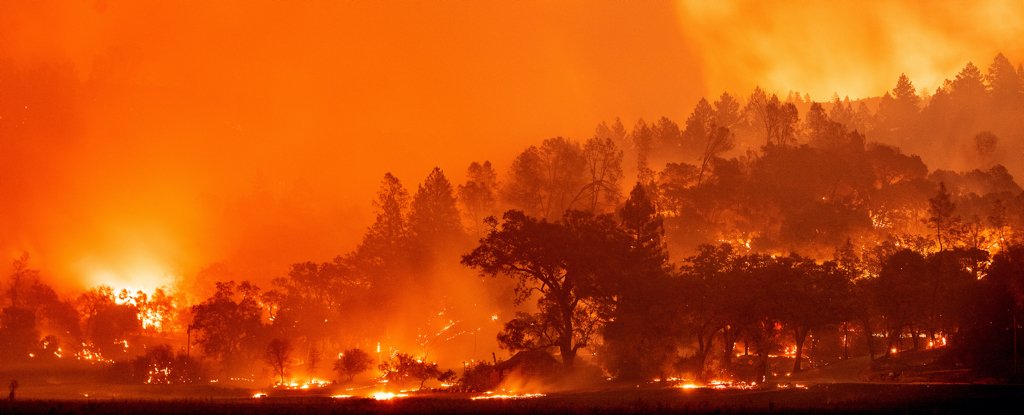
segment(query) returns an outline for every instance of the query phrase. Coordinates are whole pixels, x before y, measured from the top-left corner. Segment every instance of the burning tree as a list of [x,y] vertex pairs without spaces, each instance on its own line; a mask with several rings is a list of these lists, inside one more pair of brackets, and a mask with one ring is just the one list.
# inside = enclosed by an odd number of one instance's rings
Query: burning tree
[[436,362],[428,362],[405,353],[397,353],[392,359],[385,361],[380,364],[379,369],[384,373],[387,380],[399,385],[403,385],[410,380],[418,380],[420,390],[424,387],[425,382],[430,379],[440,378],[443,374],[447,378],[449,375],[440,371]]
[[150,348],[142,355],[131,360],[130,364],[131,374],[134,379],[146,384],[173,384],[194,383],[199,380],[199,373],[200,367],[198,363],[183,353],[174,353],[169,345],[160,345]]

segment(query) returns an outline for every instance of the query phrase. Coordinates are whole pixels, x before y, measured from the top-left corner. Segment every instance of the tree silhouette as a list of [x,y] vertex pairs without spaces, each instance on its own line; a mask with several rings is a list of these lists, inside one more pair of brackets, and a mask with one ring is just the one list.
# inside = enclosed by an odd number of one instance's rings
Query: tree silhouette
[[993,100],[997,106],[1004,108],[1008,108],[1020,103],[1024,97],[1024,82],[1008,59],[1002,53],[998,53],[989,67],[985,78],[990,87]]
[[737,126],[741,119],[740,104],[734,97],[727,92],[723,92],[719,98],[714,104],[714,122],[719,126],[732,129]]
[[509,178],[503,189],[504,197],[513,205],[529,214],[548,219],[560,217],[565,210],[573,208],[585,199],[582,190],[589,182],[586,173],[587,162],[582,148],[577,142],[561,137],[544,140],[540,147],[532,146],[524,151],[513,161],[509,174]]
[[354,377],[370,369],[373,363],[373,359],[366,352],[361,349],[353,348],[344,351],[333,366],[334,370],[338,372],[340,376],[347,378],[348,383],[352,381]]
[[261,335],[262,328],[261,317],[262,312],[259,302],[259,288],[247,282],[238,283],[230,282],[217,282],[215,295],[192,308],[193,317],[192,326],[198,335],[195,340],[199,344],[206,355],[217,359],[228,367],[244,362],[248,353],[257,343]]
[[591,212],[601,213],[618,204],[621,198],[619,183],[623,176],[622,165],[623,153],[610,138],[602,139],[594,136],[584,144],[583,153],[586,164],[586,170],[589,182],[580,190],[588,195],[589,203],[587,207]]
[[955,226],[958,222],[958,218],[954,217],[955,205],[950,195],[947,190],[944,182],[940,182],[938,191],[935,196],[929,199],[928,220],[935,228],[936,242],[940,251],[944,249],[943,242],[946,241],[948,247],[948,243],[951,238],[950,234]]
[[457,191],[458,201],[469,220],[471,227],[479,237],[483,234],[483,219],[492,214],[496,206],[498,187],[497,176],[490,162],[485,160],[483,163],[472,162],[468,168],[466,183],[459,186]]
[[473,251],[463,257],[462,263],[478,270],[484,275],[506,275],[516,280],[515,299],[517,304],[525,302],[535,293],[539,295],[537,302],[539,311],[534,315],[519,314],[515,320],[506,324],[503,345],[512,349],[540,349],[556,347],[559,351],[564,365],[571,369],[578,349],[588,345],[598,326],[601,309],[599,286],[601,281],[616,280],[618,262],[628,250],[628,239],[609,216],[595,216],[587,212],[568,211],[560,222],[550,222],[528,216],[522,212],[513,210],[505,213],[500,224],[492,219],[494,228]]
[[274,373],[278,375],[280,384],[285,384],[284,380],[285,372],[290,363],[291,359],[292,347],[288,339],[276,338],[269,342],[264,353],[264,361],[273,368]]

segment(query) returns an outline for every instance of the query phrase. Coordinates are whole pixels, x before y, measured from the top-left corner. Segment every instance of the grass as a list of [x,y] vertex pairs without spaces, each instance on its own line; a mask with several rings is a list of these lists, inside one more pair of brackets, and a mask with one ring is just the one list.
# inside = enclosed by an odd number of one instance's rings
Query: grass
[[32,400],[0,403],[0,414],[138,414],[155,415],[189,413],[256,414],[302,414],[317,413],[340,414],[417,414],[440,413],[453,415],[468,414],[685,413],[709,413],[732,414],[772,412],[803,413],[831,412],[838,413],[1020,413],[1024,406],[1024,387],[1003,385],[893,384],[823,384],[804,389],[749,391],[684,390],[673,388],[623,388],[595,391],[560,393],[532,399],[471,401],[466,394],[426,394],[388,401],[355,398],[338,400],[327,398],[274,398],[252,399],[237,398],[154,400]]

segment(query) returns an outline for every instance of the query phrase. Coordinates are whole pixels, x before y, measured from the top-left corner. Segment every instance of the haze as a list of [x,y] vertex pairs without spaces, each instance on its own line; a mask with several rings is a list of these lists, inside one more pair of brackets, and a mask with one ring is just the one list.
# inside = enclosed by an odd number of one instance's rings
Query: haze
[[784,95],[791,87],[827,101],[834,92],[854,98],[882,95],[903,71],[921,88],[933,90],[970,60],[985,66],[998,51],[1017,59],[1023,56],[1024,10],[1013,0],[980,7],[951,3],[919,5],[915,2],[806,2],[462,2],[297,3],[287,2],[181,2],[157,3],[97,1],[73,5],[66,2],[0,3],[0,251],[11,259],[27,251],[48,282],[72,292],[101,283],[148,288],[169,282],[172,276],[191,275],[212,263],[224,263],[236,273],[261,282],[284,273],[291,262],[328,259],[352,249],[372,219],[370,202],[384,172],[391,171],[412,189],[437,165],[457,184],[470,161],[492,159],[501,175],[520,148],[553,136],[588,139],[597,123],[620,117],[628,127],[641,117],[684,119],[700,96],[717,97],[725,88],[744,95],[757,84]]

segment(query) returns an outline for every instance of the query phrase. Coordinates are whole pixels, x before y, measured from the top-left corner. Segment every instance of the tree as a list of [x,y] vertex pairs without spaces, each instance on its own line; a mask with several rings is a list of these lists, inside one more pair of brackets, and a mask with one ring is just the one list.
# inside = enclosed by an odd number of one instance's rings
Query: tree
[[311,346],[308,353],[306,362],[307,370],[310,378],[310,382],[312,382],[323,356],[322,351],[318,348],[314,346]]
[[262,310],[259,304],[259,288],[247,282],[237,284],[232,281],[216,283],[216,291],[213,296],[192,308],[193,315],[192,326],[197,335],[196,340],[206,355],[217,359],[228,367],[244,362],[248,353],[257,345],[263,329],[261,321]]
[[893,90],[885,94],[880,101],[877,114],[882,131],[888,138],[904,140],[916,122],[919,111],[920,98],[917,94],[913,84],[905,74],[901,74]]
[[919,253],[905,249],[888,256],[875,282],[872,286],[873,300],[885,321],[889,342],[886,352],[887,357],[893,349],[899,347],[899,340],[904,329],[909,328],[914,332],[914,324],[921,321],[924,313],[927,291],[924,277],[928,271],[927,264],[924,257]]
[[385,374],[385,378],[391,383],[403,385],[409,380],[415,380],[419,381],[419,389],[423,388],[426,381],[430,379],[434,379],[444,375],[439,369],[437,363],[433,362],[428,362],[405,353],[397,353],[394,357],[381,363],[379,368]]
[[398,247],[404,239],[407,233],[408,227],[406,220],[406,210],[408,209],[409,199],[408,193],[397,178],[390,173],[386,173],[381,184],[377,199],[374,204],[378,211],[374,222],[368,230],[364,238],[362,245],[370,249],[380,246],[393,249]]
[[767,146],[785,147],[795,141],[798,126],[799,116],[796,106],[792,102],[781,103],[777,96],[773,95],[766,105],[764,111],[765,123],[767,134]]
[[374,360],[364,350],[357,348],[353,348],[344,351],[334,364],[334,370],[338,372],[340,376],[347,378],[348,383],[352,381],[354,377],[370,369]]
[[[699,379],[705,379],[705,369],[716,335],[732,321],[729,314],[729,298],[732,294],[736,281],[734,268],[736,255],[731,244],[722,244],[717,246],[709,245],[700,245],[697,249],[697,254],[686,259],[683,266],[680,297],[684,308],[681,323],[694,338],[696,345],[694,356],[695,369]],[[731,344],[726,344],[725,357],[731,357],[732,351]],[[723,339],[723,343],[732,343],[730,339]]]
[[895,100],[901,111],[905,111],[907,115],[915,113],[918,109],[920,98],[916,93],[916,91],[912,83],[905,74],[901,74],[897,81],[896,85],[892,91],[893,99]]
[[11,307],[20,307],[33,301],[33,299],[29,299],[22,295],[20,299],[18,294],[26,294],[29,285],[38,280],[39,276],[39,271],[28,268],[29,256],[27,253],[23,253],[13,264],[13,270],[9,277],[8,290],[7,289]]
[[701,157],[701,163],[696,186],[700,186],[705,172],[710,165],[711,161],[721,153],[731,150],[733,146],[733,136],[728,128],[712,125],[711,129],[705,138],[704,146]]
[[609,215],[595,216],[587,212],[568,211],[560,222],[550,222],[528,216],[522,212],[512,210],[505,213],[501,225],[491,218],[494,228],[473,251],[463,257],[462,263],[489,276],[506,275],[517,280],[514,300],[519,305],[538,293],[538,312],[533,315],[521,314],[506,325],[503,344],[510,349],[527,349],[558,348],[565,368],[571,368],[578,350],[588,345],[599,324],[602,294],[598,288],[602,281],[612,281],[619,277],[623,256],[629,249],[629,240]]
[[849,300],[852,293],[848,278],[835,262],[827,262],[820,265],[807,258],[793,257],[794,261],[786,263],[790,267],[782,276],[782,280],[775,283],[784,287],[786,298],[782,303],[780,319],[793,332],[796,349],[793,373],[801,371],[805,342],[809,333],[840,322],[846,318]]
[[[987,279],[983,283],[987,289],[982,292],[976,303],[979,313],[974,317],[991,323],[970,328],[974,337],[971,345],[975,352],[987,359],[994,360],[997,365],[1012,359],[1013,375],[1020,375],[1019,346],[1019,327],[1024,309],[1024,245],[1016,244],[994,255]],[[1012,355],[1011,359],[1005,359],[1007,352]],[[997,355],[1000,359],[991,359]]]
[[685,147],[687,156],[700,154],[701,149],[704,147],[704,143],[708,141],[708,137],[714,133],[714,127],[716,124],[715,115],[715,111],[705,98],[701,98],[696,105],[693,111],[686,121],[683,133],[683,137],[686,143]]
[[14,362],[26,359],[35,349],[40,336],[36,326],[36,316],[30,309],[18,307],[5,307],[0,312],[0,361]]
[[741,118],[739,102],[727,92],[723,92],[719,98],[714,104],[714,122],[719,126],[732,129],[738,124]]
[[651,130],[654,147],[654,154],[659,164],[664,162],[667,159],[671,159],[680,156],[686,150],[684,144],[682,134],[678,125],[673,121],[666,117],[661,117],[658,121],[651,126]]
[[932,224],[935,228],[936,242],[940,251],[944,249],[943,244],[944,240],[948,242],[951,237],[949,235],[955,225],[958,221],[958,218],[954,217],[955,205],[950,195],[947,190],[944,182],[940,182],[938,191],[935,196],[929,199],[929,207],[928,211],[929,215],[928,222]]
[[650,166],[650,158],[654,143],[654,134],[650,126],[641,118],[636,123],[631,132],[629,137],[636,151],[637,169],[637,180],[645,183],[652,180],[654,173]]
[[636,183],[619,212],[623,227],[632,239],[631,243],[634,249],[644,250],[663,259],[668,258],[664,242],[664,234],[663,219],[658,211],[653,198],[647,193],[647,188],[640,183]]
[[486,160],[482,163],[472,162],[468,168],[466,183],[458,187],[458,200],[471,224],[471,228],[476,232],[478,236],[482,236],[483,230],[483,219],[491,214],[495,210],[498,185],[497,176],[490,162]]
[[768,115],[768,111],[769,97],[758,85],[752,93],[744,110],[745,115],[749,123],[762,128],[765,133],[765,137],[766,143],[770,142],[771,136]]
[[530,214],[545,218],[559,218],[565,210],[573,208],[585,200],[582,190],[589,182],[586,172],[587,161],[582,147],[577,142],[561,137],[546,139],[540,147],[532,146],[520,153],[513,162],[509,174],[509,179],[502,191],[507,201]]
[[805,116],[804,131],[810,144],[820,148],[824,148],[828,149],[840,147],[843,143],[846,133],[845,127],[840,123],[832,121],[820,103],[813,103]]
[[285,384],[284,380],[285,372],[290,363],[291,359],[292,347],[290,343],[287,339],[279,338],[275,338],[268,343],[264,355],[264,361],[271,366],[274,371],[279,377],[279,384]]
[[605,301],[612,305],[611,316],[603,329],[605,350],[602,355],[611,373],[619,379],[649,379],[654,376],[664,379],[669,368],[675,359],[679,336],[676,323],[679,309],[675,296],[676,291],[667,266],[668,255],[664,241],[663,221],[645,187],[637,182],[619,213],[622,228],[629,239],[628,260],[623,262],[620,276],[602,283],[603,290],[614,294]]
[[1003,108],[1011,108],[1015,104],[1020,102],[1024,93],[1024,82],[1008,59],[1001,53],[997,54],[992,63],[989,67],[986,79],[991,90],[993,101],[999,106]]
[[463,231],[452,187],[441,169],[435,167],[418,189],[413,199],[409,216],[409,227],[412,235],[419,243],[429,246],[460,238]]
[[408,268],[409,224],[407,215],[409,206],[409,195],[397,177],[387,172],[383,177],[374,205],[377,210],[376,218],[366,232],[361,243],[351,255],[350,259],[357,272],[366,278],[371,280],[374,287],[385,299],[389,299],[388,293],[398,284],[401,277]]
[[984,102],[987,95],[987,90],[984,83],[984,77],[979,68],[969,61],[952,81],[950,93],[952,100],[964,111],[973,111]]
[[308,262],[297,263],[292,265],[287,275],[273,280],[273,289],[263,293],[259,298],[268,310],[272,328],[279,335],[294,338],[304,338],[308,344],[316,344],[340,331],[346,319],[350,317],[354,302],[360,294],[365,293],[366,280],[355,273],[351,265],[343,258],[339,257],[331,261],[322,263]]
[[108,356],[125,353],[122,342],[143,329],[139,318],[140,310],[137,303],[125,289],[116,294],[109,286],[97,286],[79,296],[78,307],[85,320],[85,334],[87,339],[102,353]]
[[584,144],[583,153],[586,163],[586,170],[589,182],[580,190],[588,195],[589,203],[588,209],[592,212],[599,213],[618,203],[621,197],[619,183],[623,176],[622,166],[623,152],[617,148],[615,142],[608,138],[602,139],[594,136]]

